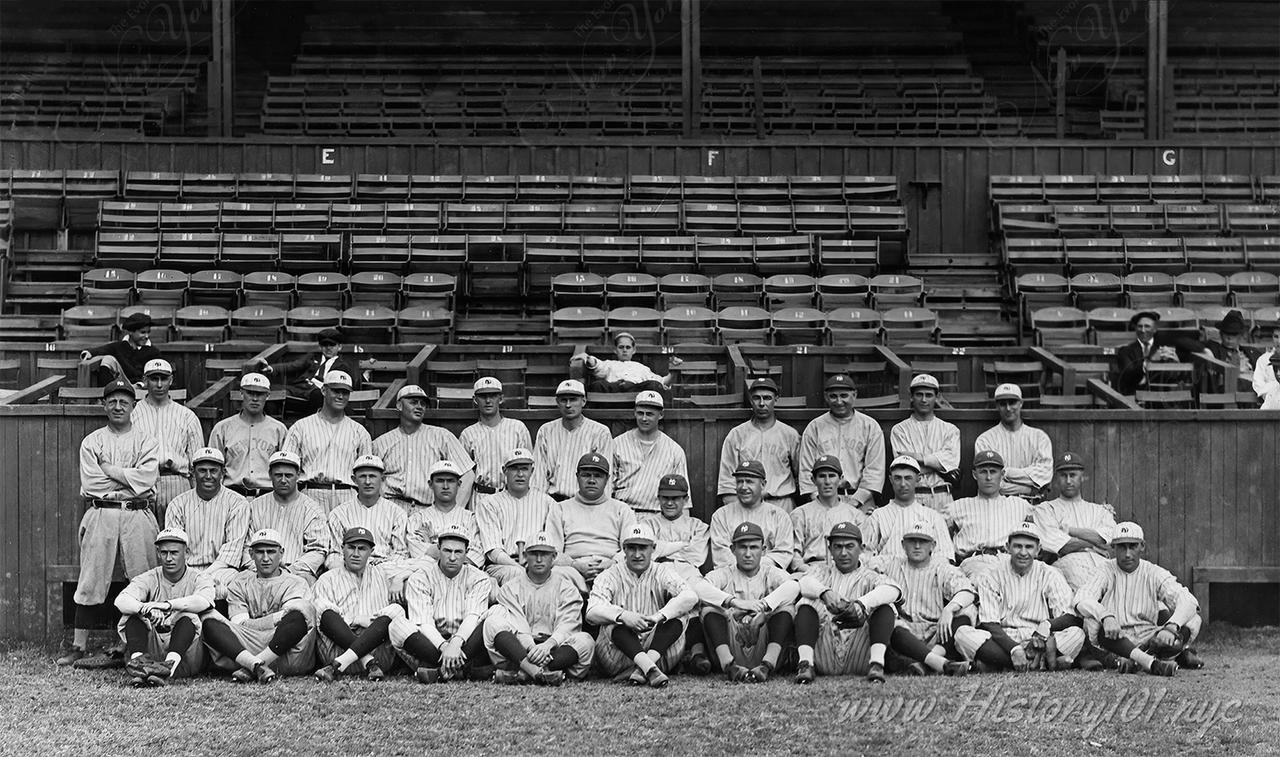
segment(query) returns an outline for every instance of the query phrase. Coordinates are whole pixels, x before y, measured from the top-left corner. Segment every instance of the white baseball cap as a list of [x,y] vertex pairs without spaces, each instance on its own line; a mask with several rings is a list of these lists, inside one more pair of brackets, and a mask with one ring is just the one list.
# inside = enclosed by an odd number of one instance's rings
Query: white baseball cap
[[1135,543],[1145,541],[1143,529],[1137,524],[1133,522],[1123,522],[1117,525],[1110,542],[1112,545],[1120,543]]
[[430,468],[428,474],[430,478],[440,473],[451,474],[460,478],[463,475],[461,470],[456,464],[449,460],[441,460],[434,463]]
[[239,383],[242,390],[270,392],[270,381],[264,374],[254,372],[246,374],[242,376]]
[[524,552],[539,551],[547,551],[554,552],[558,551],[556,546],[545,532],[539,532],[524,548]]
[[352,466],[353,473],[362,468],[372,468],[381,471],[385,471],[385,464],[381,457],[371,454],[367,454],[357,457]]
[[456,523],[452,523],[445,526],[437,536],[437,543],[441,542],[445,539],[449,538],[461,540],[469,546],[471,541],[470,536],[463,530],[462,526]]
[[298,456],[288,451],[281,450],[274,453],[269,457],[268,464],[269,468],[277,464],[286,464],[294,466],[297,470],[301,471],[302,467]]
[[193,466],[201,462],[214,462],[225,467],[225,456],[220,450],[210,447],[204,447],[196,450],[191,460],[191,465]]
[[402,387],[396,394],[396,402],[409,397],[420,397],[425,399],[429,396],[422,387],[416,384],[409,384]]
[[1028,520],[1011,530],[1009,534],[1009,539],[1018,536],[1025,536],[1041,542],[1042,537],[1039,529],[1033,521]]
[[913,389],[921,387],[933,389],[935,391],[939,389],[940,385],[937,379],[933,376],[929,374],[920,374],[913,378],[909,388]]
[[351,377],[346,371],[334,370],[325,374],[324,383],[326,387],[343,388],[349,390],[353,389],[353,382]]
[[523,463],[534,463],[532,452],[526,448],[514,448],[507,456],[503,464],[503,468],[516,464]]
[[893,459],[889,467],[889,470],[899,467],[908,467],[920,474],[922,468],[915,458],[904,455],[899,455]]
[[585,388],[580,381],[573,379],[568,379],[560,382],[556,390],[556,396],[569,395],[586,396]]
[[993,395],[993,399],[997,400],[1010,398],[1019,400],[1023,399],[1023,395],[1021,389],[1018,385],[1010,383],[1004,383],[997,386]]
[[189,544],[189,539],[187,534],[182,528],[167,528],[158,532],[153,543],[158,545],[164,542],[175,541],[185,544]]
[[632,527],[622,541],[623,546],[631,544],[643,544],[656,545],[656,538],[651,530],[646,524],[638,523]]
[[168,375],[173,375],[173,370],[172,365],[166,360],[158,358],[147,361],[145,365],[143,375],[150,375],[156,373]]
[[473,383],[473,394],[492,393],[500,393],[504,390],[502,383],[494,377],[487,376],[480,378]]
[[262,545],[272,545],[283,548],[282,538],[277,530],[269,528],[265,528],[254,532],[250,537],[249,546],[250,548]]
[[931,541],[936,541],[932,530],[926,522],[922,521],[916,521],[904,532],[902,537],[904,540],[908,538],[922,538]]
[[649,406],[656,407],[660,409],[664,409],[664,402],[662,396],[657,391],[647,390],[638,393],[635,399],[634,406]]

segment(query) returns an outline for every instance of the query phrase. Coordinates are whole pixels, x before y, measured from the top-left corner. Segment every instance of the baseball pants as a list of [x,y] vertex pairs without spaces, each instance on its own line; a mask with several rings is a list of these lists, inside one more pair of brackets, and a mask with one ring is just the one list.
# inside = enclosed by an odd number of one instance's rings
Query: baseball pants
[[193,569],[207,574],[214,580],[215,586],[216,599],[225,601],[229,584],[240,572],[233,568],[220,568],[214,571],[210,571],[208,566],[198,566],[188,565],[188,569]]
[[279,659],[269,667],[280,675],[307,675],[315,669],[316,633],[314,626],[314,608],[308,604],[306,608],[289,610],[273,627],[252,627],[232,623],[220,614],[215,612],[204,618],[203,629],[204,640],[211,652],[211,665],[228,672],[233,672],[241,666],[235,660],[240,653],[246,651],[255,655],[269,648]]
[[1103,567],[1108,559],[1091,551],[1079,551],[1061,557],[1052,564],[1062,572],[1073,592],[1089,581],[1095,572]]
[[[442,651],[406,618],[392,623],[390,636],[392,645],[401,658],[411,667],[440,668],[442,659]],[[485,645],[484,636],[484,622],[482,621],[462,643],[462,650],[466,658],[466,669],[473,669],[491,664]]]
[[384,671],[390,670],[395,660],[395,654],[388,640],[388,628],[394,619],[385,614],[380,614],[374,617],[370,625],[366,627],[352,626],[335,610],[326,610],[320,615],[317,643],[317,655],[320,665],[331,665],[344,650],[352,650],[359,658],[369,653]]
[[[956,629],[955,648],[969,661],[977,660],[997,669],[1010,669],[1013,665],[1010,655],[1014,648],[1030,639],[1033,633],[1029,628],[1004,628],[994,623],[987,623],[977,627],[967,626]],[[1085,631],[1077,625],[1057,631],[1051,631],[1059,656],[1074,661],[1084,647]]]
[[[483,623],[483,643],[493,665],[519,664],[533,645],[544,641],[547,637],[534,635],[526,618],[502,606],[493,606],[487,613]],[[595,642],[587,633],[579,631],[572,634],[562,643],[555,647],[551,661],[545,666],[550,670],[564,670],[567,676],[579,679],[585,678],[594,656]]]
[[1002,555],[986,554],[976,554],[962,560],[958,566],[965,576],[971,580],[975,580],[980,576],[988,571],[999,563]]
[[136,510],[91,507],[84,514],[79,528],[80,550],[80,570],[74,600],[77,605],[88,606],[97,605],[105,602],[118,558],[123,563],[126,578],[131,579],[156,565],[154,538],[159,531],[155,515],[150,509]]
[[876,608],[864,626],[854,629],[844,629],[835,625],[825,604],[818,600],[803,599],[797,604],[795,628],[797,646],[812,646],[814,650],[814,668],[819,675],[864,675],[868,672],[870,648],[873,643],[890,644],[895,616],[893,608],[887,605]]
[[[735,664],[751,669],[761,664],[771,641],[784,646],[790,642],[794,631],[794,617],[792,608],[786,606],[771,613],[765,622],[752,628],[717,608],[705,608],[702,613],[702,623],[707,643],[712,652],[721,645],[728,645]],[[714,667],[719,667],[719,660],[713,653],[710,658]]]
[[197,615],[183,612],[169,614],[161,624],[156,624],[140,615],[131,615],[120,618],[118,631],[125,644],[125,658],[130,658],[134,653],[141,652],[156,660],[163,660],[169,652],[178,652],[182,659],[174,672],[173,677],[190,677],[203,671],[206,664],[205,650],[200,637],[201,622]]
[[180,494],[193,488],[189,476],[173,474],[162,474],[159,478],[155,488],[156,498],[156,514],[158,522],[163,522],[163,517],[168,504],[171,500]]
[[1102,636],[1100,622],[1090,619],[1084,619],[1084,627],[1089,640],[1099,647],[1126,658],[1135,649],[1150,652],[1158,657],[1165,657],[1192,645],[1197,638],[1202,626],[1202,621],[1199,615],[1195,615],[1179,631],[1178,636],[1179,648],[1166,650],[1154,647],[1154,637],[1173,614],[1167,608],[1159,613],[1156,625],[1130,626],[1121,628],[1120,636],[1116,639],[1108,639]]
[[915,494],[915,500],[919,503],[937,512],[942,513],[952,504],[953,498],[950,492],[946,491],[939,492],[919,492]]
[[685,618],[668,620],[641,634],[622,624],[612,624],[601,627],[595,642],[595,665],[605,675],[614,676],[632,667],[634,656],[645,650],[656,650],[662,655],[658,665],[665,670],[673,670],[681,658],[685,645]]

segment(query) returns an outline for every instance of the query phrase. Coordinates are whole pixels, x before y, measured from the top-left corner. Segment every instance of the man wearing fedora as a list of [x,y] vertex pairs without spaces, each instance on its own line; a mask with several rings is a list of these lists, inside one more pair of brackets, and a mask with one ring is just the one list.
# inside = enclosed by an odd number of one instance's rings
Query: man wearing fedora
[[317,351],[294,360],[274,365],[268,364],[265,359],[258,359],[245,367],[249,370],[255,370],[284,384],[290,400],[304,402],[308,410],[317,410],[323,403],[322,391],[326,374],[332,371],[342,371],[352,378],[353,390],[359,389],[360,374],[356,363],[348,356],[338,354],[344,337],[339,328],[325,328],[317,333]]
[[[1244,336],[1248,329],[1240,311],[1233,309],[1214,325],[1219,334],[1219,341],[1208,341],[1206,347],[1213,357],[1239,369],[1241,378],[1251,381],[1255,364],[1259,355],[1256,351],[1243,345]],[[1234,391],[1234,387],[1215,386],[1210,387],[1216,392]],[[1212,383],[1217,384],[1219,376],[1214,374]]]
[[122,339],[87,349],[80,353],[81,360],[88,360],[93,357],[101,356],[103,360],[97,372],[98,383],[104,385],[117,378],[121,378],[135,385],[142,381],[146,364],[161,357],[159,350],[151,344],[150,334],[153,323],[151,317],[144,313],[134,313],[127,317],[120,326],[125,335]]

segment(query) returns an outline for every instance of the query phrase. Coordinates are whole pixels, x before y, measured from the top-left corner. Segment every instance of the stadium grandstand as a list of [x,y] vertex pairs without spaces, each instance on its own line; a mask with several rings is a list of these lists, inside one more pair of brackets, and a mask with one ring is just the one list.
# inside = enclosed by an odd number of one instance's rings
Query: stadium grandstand
[[[307,354],[323,330],[337,328],[360,375],[350,411],[375,437],[397,425],[396,392],[415,383],[428,392],[429,421],[456,433],[474,421],[473,381],[491,375],[504,386],[504,412],[535,429],[553,419],[559,382],[585,376],[578,353],[610,357],[614,334],[632,334],[640,361],[671,377],[664,429],[687,453],[694,515],[709,521],[716,506],[720,441],[747,416],[746,383],[767,376],[779,385],[778,417],[798,430],[824,411],[827,378],[852,375],[859,408],[887,429],[908,415],[912,378],[926,372],[940,381],[940,413],[962,431],[961,471],[969,471],[975,436],[998,422],[994,387],[1018,384],[1030,423],[1091,462],[1085,495],[1146,528],[1152,556],[1203,597],[1216,584],[1215,617],[1250,621],[1279,609],[1259,585],[1280,582],[1280,428],[1250,378],[1280,327],[1280,3],[1195,0],[826,1],[630,0],[499,1],[7,0],[0,4],[0,424],[5,485],[0,498],[0,637],[25,640],[57,639],[71,626],[81,517],[77,447],[102,422],[100,358],[82,359],[82,350],[122,338],[126,318],[149,315],[152,342],[174,367],[175,396],[196,413],[204,429],[237,412],[245,366]],[[1117,350],[1134,339],[1134,317],[1155,311],[1161,332],[1195,344],[1124,392]],[[633,394],[590,392],[586,412],[616,434],[632,427]],[[1245,323],[1238,352],[1214,353],[1232,311]],[[289,423],[300,417],[275,384],[268,411]],[[1258,596],[1264,603],[1240,609],[1223,598]]]

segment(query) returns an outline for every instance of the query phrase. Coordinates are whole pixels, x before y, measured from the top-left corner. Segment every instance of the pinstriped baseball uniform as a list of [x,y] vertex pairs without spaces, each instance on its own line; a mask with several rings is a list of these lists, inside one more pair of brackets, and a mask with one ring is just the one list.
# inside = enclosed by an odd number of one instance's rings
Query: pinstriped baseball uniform
[[1149,561],[1140,560],[1133,573],[1124,573],[1113,560],[1108,560],[1075,594],[1074,603],[1080,613],[1086,618],[1097,621],[1108,615],[1113,615],[1120,624],[1122,636],[1137,645],[1144,643],[1160,630],[1158,615],[1167,607],[1175,610],[1172,620],[1182,626],[1195,615],[1196,600],[1171,572]]
[[576,559],[594,555],[613,559],[622,548],[621,540],[636,522],[636,514],[623,503],[607,498],[599,504],[589,505],[575,497],[553,505],[548,512],[545,529],[549,542],[555,546],[560,554]]
[[300,481],[305,482],[314,480],[317,474],[323,474],[328,480],[354,485],[351,467],[357,456],[370,453],[372,449],[372,440],[367,430],[359,423],[344,415],[337,423],[329,422],[318,412],[296,421],[286,435],[281,449],[299,456],[303,468]]
[[883,433],[878,423],[864,413],[855,411],[848,419],[837,419],[828,412],[812,420],[801,436],[799,451],[799,486],[801,494],[812,494],[817,490],[812,480],[812,467],[815,460],[822,455],[833,455],[840,461],[844,472],[844,478],[852,486],[878,492],[883,488],[885,479],[886,450]]
[[309,587],[302,578],[291,573],[283,572],[278,576],[270,578],[260,578],[253,569],[240,572],[229,586],[227,600],[229,617],[234,618],[245,613],[252,619],[260,619],[279,611],[289,601],[306,601]]
[[935,546],[932,558],[934,562],[949,563],[954,559],[955,553],[946,522],[940,513],[916,502],[903,506],[895,500],[873,511],[861,527],[865,549],[880,555],[895,557],[905,557],[902,542],[903,535],[917,522],[930,523],[935,541]]
[[407,541],[409,556],[415,559],[434,556],[429,550],[436,545],[436,538],[447,526],[454,525],[460,527],[469,540],[467,557],[475,566],[483,565],[484,557],[480,547],[477,520],[473,512],[455,504],[450,510],[445,511],[435,506],[425,507],[416,505],[411,508],[407,517]]
[[862,528],[867,516],[853,504],[851,497],[837,494],[837,501],[829,507],[816,499],[792,511],[790,515],[795,532],[795,549],[804,563],[825,561],[828,556],[826,538],[834,524],[842,522],[850,522]]
[[791,519],[781,508],[766,502],[761,502],[750,508],[744,507],[741,502],[736,500],[723,505],[713,513],[709,531],[713,563],[716,568],[732,566],[737,563],[730,550],[731,532],[743,522],[752,522],[760,526],[764,534],[766,557],[781,569],[788,569],[795,549],[795,534]]
[[465,564],[453,578],[446,577],[435,562],[426,561],[421,570],[415,571],[409,579],[405,589],[408,620],[418,628],[429,624],[447,639],[454,634],[467,616],[482,617],[488,607],[493,584],[491,579],[483,570]]
[[[742,622],[722,609],[722,602],[730,596],[750,601],[766,599],[772,609],[768,617],[780,612],[793,614],[795,601],[799,596],[799,584],[786,572],[764,561],[754,575],[748,575],[734,566],[715,569],[708,574],[697,590],[703,605],[702,616],[713,613],[726,617],[729,630],[729,646],[735,662],[749,668],[760,664],[767,650],[767,624],[761,623],[753,643],[744,646],[741,636]],[[775,639],[773,641],[786,644],[785,640]]]
[[[1011,531],[1025,521],[1032,512],[1031,505],[1019,497],[998,494],[989,498],[982,495],[955,500],[942,511],[948,525],[957,529],[952,538],[957,556],[986,549],[1003,549]],[[970,579],[988,569],[998,560],[996,555],[974,554],[962,560],[960,567]]]
[[878,557],[864,558],[865,566],[889,576],[903,589],[902,601],[898,606],[899,617],[898,624],[926,643],[936,642],[937,622],[946,604],[962,591],[970,592],[976,602],[977,594],[972,583],[957,567],[944,563],[931,562],[922,566],[914,566],[904,557]]
[[568,675],[580,678],[585,676],[594,655],[594,640],[582,630],[583,600],[578,588],[567,575],[553,571],[544,583],[536,584],[524,573],[507,581],[496,593],[495,604],[485,617],[483,635],[491,660],[496,664],[506,661],[494,647],[493,641],[500,632],[509,631],[515,634],[523,647],[527,649],[535,643],[535,638],[548,637],[558,646],[567,644],[578,653],[579,662],[567,671]]
[[[166,580],[161,567],[156,567],[133,578],[117,597],[116,605],[122,612],[117,628],[120,639],[125,640],[124,625],[136,610],[131,610],[130,606],[137,607],[137,603],[192,600],[211,609],[216,598],[214,581],[206,574],[197,570],[187,570],[177,582]],[[191,645],[182,652],[182,660],[175,671],[175,677],[185,677],[202,671],[205,665],[205,648],[200,637],[200,622],[197,611],[174,609],[167,613],[160,624],[155,624],[143,616],[150,630],[146,652],[156,659],[163,659],[166,654],[172,625],[185,616],[195,623],[196,635]]]
[[669,520],[660,514],[645,513],[639,515],[638,520],[651,528],[658,542],[655,548],[654,560],[663,562],[672,567],[688,582],[701,575],[701,567],[706,561],[709,551],[709,526],[701,520],[690,515],[686,509],[674,520]]
[[641,438],[638,430],[634,429],[613,438],[612,474],[614,498],[625,502],[639,512],[659,512],[657,497],[658,485],[662,477],[673,474],[688,477],[687,464],[684,450],[665,433],[659,432],[653,441],[647,442]]
[[548,513],[556,503],[549,495],[539,490],[530,489],[523,497],[517,498],[508,490],[500,491],[482,500],[474,512],[479,536],[480,550],[483,554],[496,549],[512,557],[521,554],[524,544],[530,544],[536,535],[544,529]]
[[1011,639],[1020,643],[1029,639],[1039,625],[1072,609],[1072,592],[1065,579],[1057,569],[1039,561],[1033,561],[1026,575],[1020,576],[1013,571],[1008,556],[1004,556],[996,566],[976,579],[975,584],[979,597],[979,623],[999,623]]
[[277,419],[267,416],[255,424],[247,423],[240,414],[219,421],[211,430],[208,446],[220,450],[226,459],[224,484],[241,485],[246,477],[253,487],[263,489],[271,487],[268,462],[269,457],[280,449],[288,432],[287,427]]
[[[302,612],[309,626],[308,631],[299,642],[270,667],[278,673],[288,675],[308,674],[315,666],[316,627],[315,608],[307,598],[309,586],[301,577],[285,572],[273,578],[260,578],[253,569],[240,572],[230,583],[227,592],[228,614],[231,619],[246,614],[250,621],[243,623],[226,623],[228,627],[242,645],[253,655],[266,649],[276,630],[275,624],[262,620],[282,610],[287,603]],[[240,667],[234,659],[226,657],[210,648],[212,663],[224,670],[232,671]]]
[[162,474],[157,484],[157,505],[164,507],[175,496],[190,489],[190,461],[196,450],[203,446],[203,433],[199,420],[192,411],[179,403],[169,400],[158,406],[152,403],[149,397],[137,402],[132,413],[132,421],[135,427],[156,439],[159,445],[159,461],[171,460],[174,472]]
[[194,567],[208,567],[220,558],[228,565],[237,565],[247,532],[247,499],[221,486],[212,499],[203,501],[194,489],[179,495],[170,503],[165,516],[165,529],[183,529],[188,535],[187,564]]
[[[571,497],[577,494],[576,466],[580,458],[589,453],[596,453],[607,459],[612,459],[613,440],[607,426],[584,417],[581,423],[574,431],[567,430],[560,419],[546,423],[538,429],[533,452],[535,458],[531,487],[546,490],[549,494]],[[609,482],[605,482],[607,494]]]
[[[1042,534],[1042,549],[1057,552],[1071,538],[1068,529],[1073,528],[1087,528],[1096,531],[1106,543],[1112,538],[1116,525],[1113,514],[1107,507],[1081,499],[1070,501],[1057,498],[1039,504],[1033,508],[1034,519]],[[1109,562],[1108,558],[1087,549],[1061,556],[1054,564],[1062,573],[1072,588],[1077,589],[1088,581],[1096,571]]]
[[[367,565],[362,575],[358,576],[344,567],[325,572],[311,588],[309,595],[318,619],[326,610],[335,610],[352,628],[362,628],[385,610],[392,619],[392,625],[403,623],[404,615],[399,605],[392,605],[389,589],[389,574],[379,565]],[[317,633],[316,658],[321,665],[331,665],[342,650],[330,639],[322,633]],[[396,656],[391,644],[384,643],[371,652],[377,663],[385,670],[390,668]]]
[[975,453],[987,450],[993,450],[1000,454],[1005,464],[1004,475],[1000,488],[1000,494],[1019,496],[1035,495],[1052,480],[1053,470],[1052,444],[1047,434],[1040,429],[1024,425],[1015,432],[1009,431],[1000,423],[976,437],[974,447]]
[[848,573],[843,573],[831,562],[816,565],[800,579],[801,599],[797,606],[813,607],[819,617],[819,633],[814,649],[814,667],[820,675],[865,675],[869,664],[870,641],[869,628],[865,625],[856,629],[843,629],[835,625],[825,604],[820,597],[828,589],[846,600],[856,599],[879,586],[887,585],[895,587],[901,597],[902,587],[889,577],[861,566]]
[[[616,563],[596,577],[588,599],[587,620],[600,627],[595,646],[597,665],[608,674],[613,675],[630,666],[633,662],[614,646],[611,636],[615,618],[624,610],[650,616],[660,610],[667,619],[679,619],[682,625],[687,622],[687,615],[699,604],[697,595],[672,567],[662,563],[653,563],[639,576],[622,563]],[[684,633],[662,656],[668,669],[682,656],[685,644]],[[639,636],[646,649],[651,642],[655,628]]]
[[503,417],[496,426],[489,426],[481,422],[477,422],[463,429],[459,436],[459,441],[469,457],[475,463],[476,483],[491,487],[499,491],[505,490],[505,478],[503,474],[503,465],[507,456],[516,448],[528,449],[532,447],[531,437],[528,428],[522,421]]
[[327,520],[330,534],[330,552],[326,563],[329,570],[337,569],[343,559],[342,550],[343,536],[347,529],[359,526],[369,530],[376,541],[370,556],[370,564],[377,564],[387,560],[400,560],[408,557],[407,532],[408,518],[401,505],[381,497],[371,506],[366,506],[354,497],[330,513]]
[[764,498],[771,499],[790,497],[797,492],[797,484],[794,471],[798,464],[800,435],[794,428],[777,420],[767,429],[763,429],[749,420],[731,429],[722,442],[717,488],[717,495],[731,495],[735,493],[735,480],[733,474],[739,464],[752,460],[759,461],[764,467],[766,478],[764,485]]
[[[894,455],[911,452],[924,456],[935,455],[945,471],[956,471],[960,465],[960,433],[958,427],[937,417],[924,421],[910,416],[892,427],[890,431],[890,444]],[[951,500],[951,494],[944,492],[918,494],[917,499],[923,504],[936,510],[941,510],[943,505]],[[930,468],[926,468],[919,474],[918,487],[940,487],[946,483],[939,473]]]
[[[280,503],[274,493],[265,494],[249,502],[247,506],[248,520],[246,535],[268,528],[277,530],[283,542],[283,566],[312,580],[319,575],[329,549],[330,534],[323,510],[313,499],[300,492],[287,504]],[[246,542],[243,546],[239,567],[251,565]]]
[[408,434],[398,427],[381,435],[372,442],[373,453],[381,457],[385,465],[384,487],[387,494],[405,496],[427,505],[435,501],[428,473],[434,462],[449,460],[457,465],[464,475],[476,467],[464,446],[446,429],[423,423],[414,433]]

